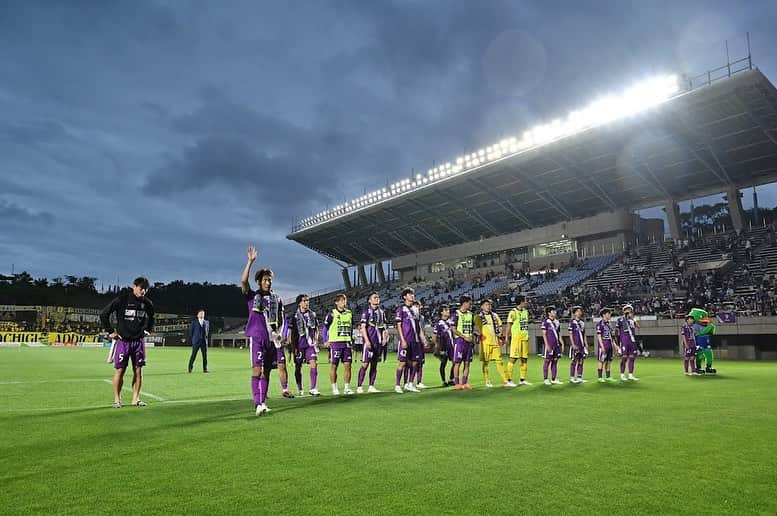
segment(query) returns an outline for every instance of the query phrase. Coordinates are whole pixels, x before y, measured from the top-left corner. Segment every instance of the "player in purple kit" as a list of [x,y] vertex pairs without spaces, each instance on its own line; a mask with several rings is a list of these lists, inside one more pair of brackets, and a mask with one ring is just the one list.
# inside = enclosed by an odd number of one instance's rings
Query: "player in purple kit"
[[380,306],[380,295],[376,292],[372,292],[368,299],[369,305],[362,314],[360,322],[360,329],[364,345],[362,363],[358,375],[357,394],[363,393],[363,383],[369,368],[369,386],[367,392],[372,393],[380,392],[374,385],[376,379],[378,364],[382,355],[382,350],[387,338],[387,332],[385,312]]
[[412,374],[418,363],[413,360],[416,355],[420,340],[420,330],[418,314],[413,308],[414,298],[414,292],[412,288],[407,288],[402,291],[403,304],[396,309],[395,319],[399,341],[398,352],[398,367],[396,373],[395,393],[403,393],[401,383],[405,370],[409,367],[411,378],[405,384],[404,391],[421,392],[412,384]]
[[[604,381],[614,382],[615,380],[611,378],[611,364],[613,356],[613,349],[618,347],[614,342],[612,329],[610,321],[612,312],[611,308],[601,308],[600,313],[601,319],[597,325],[596,331],[597,335],[598,381],[603,383]],[[606,371],[606,379],[602,377],[603,367]]]
[[249,341],[252,370],[251,386],[257,417],[270,411],[266,404],[271,370],[278,368],[278,352],[287,335],[287,327],[282,300],[272,291],[273,273],[270,269],[259,269],[253,277],[258,287],[257,291],[251,290],[249,282],[250,272],[258,254],[254,247],[249,247],[247,251],[248,259],[241,276],[241,287],[248,306],[248,318],[245,334]]
[[[142,381],[142,369],[146,364],[144,337],[153,331],[154,321],[154,309],[153,304],[145,295],[149,287],[149,281],[144,277],[139,277],[134,280],[131,292],[123,293],[115,298],[101,311],[100,316],[101,325],[109,334],[111,339],[116,339],[113,349],[113,359],[115,371],[113,379],[114,402],[113,408],[122,408],[121,393],[125,373],[131,359],[133,369],[132,392],[132,405],[144,408],[147,404],[139,399]],[[117,323],[115,331],[110,321],[112,313],[116,316]]]
[[570,348],[569,353],[571,361],[570,364],[570,383],[587,383],[582,377],[584,361],[588,354],[587,345],[585,335],[585,324],[582,318],[582,307],[576,306],[572,308],[572,319],[570,320],[569,329]]
[[691,376],[696,374],[695,369],[695,362],[697,351],[695,330],[694,329],[695,318],[689,314],[686,318],[681,330],[683,344],[684,366],[686,376]]
[[[621,360],[620,373],[620,378],[622,382],[627,380],[635,381],[639,380],[633,375],[634,371],[635,361],[639,352],[636,339],[636,331],[639,326],[635,320],[632,305],[628,304],[623,307],[623,316],[618,319],[617,326],[617,334],[620,347]],[[629,371],[628,378],[625,375],[627,362]]]
[[413,306],[414,314],[418,320],[419,336],[416,346],[411,352],[411,361],[416,361],[416,367],[411,370],[409,377],[410,383],[414,383],[417,389],[424,389],[428,387],[422,383],[423,375],[423,368],[425,364],[425,351],[429,346],[428,341],[424,332],[425,323],[425,319],[421,312],[422,306],[419,301],[414,301]]
[[450,320],[451,324],[451,332],[455,335],[454,344],[454,386],[456,390],[472,390],[468,380],[473,353],[474,329],[474,316],[471,311],[472,303],[472,298],[468,295],[462,295],[459,300],[460,308],[454,312]]
[[[560,323],[556,318],[557,314],[556,307],[549,306],[545,309],[547,317],[542,324],[542,333],[544,344],[544,357],[543,372],[545,385],[558,384],[562,383],[557,379],[558,361],[563,352],[563,338],[559,335],[560,327]],[[549,368],[551,371],[552,381],[548,379]]]
[[344,371],[344,394],[349,395],[355,394],[350,388],[352,355],[352,337],[353,327],[352,312],[347,307],[347,297],[345,293],[340,293],[335,296],[335,308],[326,317],[323,324],[323,334],[330,351],[330,380],[332,384],[332,394],[337,395],[341,394],[337,385],[337,371],[338,365],[342,360]]
[[301,294],[296,297],[297,310],[290,320],[289,327],[289,337],[295,369],[294,374],[300,397],[304,394],[302,379],[302,365],[307,362],[310,367],[310,374],[309,395],[318,397],[320,393],[317,389],[317,356],[318,329],[315,311],[309,310],[309,295]]
[[449,376],[446,381],[446,366],[448,362],[453,360],[453,338],[451,330],[452,323],[450,321],[450,309],[447,305],[443,305],[440,309],[440,318],[434,328],[433,342],[435,346],[436,353],[440,360],[440,367],[439,371],[443,387],[454,386],[454,376],[453,365],[451,365]]

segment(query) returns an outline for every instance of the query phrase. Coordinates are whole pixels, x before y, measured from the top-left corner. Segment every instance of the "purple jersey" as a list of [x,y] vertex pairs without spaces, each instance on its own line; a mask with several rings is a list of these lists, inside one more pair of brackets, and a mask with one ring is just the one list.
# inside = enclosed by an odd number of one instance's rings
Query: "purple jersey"
[[585,323],[581,320],[571,319],[570,322],[568,331],[572,334],[572,343],[580,352],[586,348],[585,335]]
[[693,325],[689,325],[687,322],[683,324],[682,331],[684,338],[684,349],[695,349],[696,345],[695,333]]
[[622,317],[618,319],[617,325],[619,340],[621,346],[632,345],[636,345],[636,328],[634,320],[626,317]]
[[286,336],[287,328],[282,301],[278,296],[272,293],[261,293],[250,290],[245,294],[248,310],[248,319],[245,331],[245,335],[259,340],[266,341],[270,340],[270,331],[276,331],[281,330],[284,337]]
[[315,346],[315,341],[317,326],[316,313],[310,310],[303,312],[297,310],[290,320],[289,327],[291,334],[291,339],[296,348],[304,351],[306,348]]
[[420,341],[420,333],[419,318],[413,307],[402,305],[396,309],[395,323],[401,324],[401,330],[405,340],[409,347]]
[[437,335],[440,349],[444,351],[448,351],[453,349],[453,342],[451,328],[452,324],[449,319],[448,321],[440,319],[435,325],[434,330],[435,335]]
[[366,330],[369,341],[374,350],[377,350],[383,343],[383,333],[386,328],[385,314],[384,309],[368,307],[362,314],[360,323],[366,325]]
[[560,348],[560,342],[559,335],[560,325],[559,321],[554,319],[552,320],[548,318],[542,324],[542,330],[546,333],[548,345],[548,347],[552,350]]
[[612,328],[610,322],[603,319],[597,324],[596,334],[601,336],[602,342],[605,348],[612,348]]

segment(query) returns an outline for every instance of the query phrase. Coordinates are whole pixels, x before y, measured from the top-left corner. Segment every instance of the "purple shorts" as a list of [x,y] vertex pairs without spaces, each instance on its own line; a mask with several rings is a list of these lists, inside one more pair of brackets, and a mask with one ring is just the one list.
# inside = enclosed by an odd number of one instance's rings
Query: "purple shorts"
[[133,366],[142,367],[146,365],[145,346],[144,340],[130,341],[125,341],[118,339],[115,344],[113,357],[115,369],[126,369],[131,359]]
[[330,364],[338,365],[341,361],[344,363],[352,363],[352,350],[350,346],[344,343],[330,343]]
[[579,348],[576,350],[572,347],[570,347],[569,352],[569,358],[573,360],[579,360],[587,358],[588,352],[585,347]]
[[369,349],[365,347],[362,353],[362,362],[379,362],[382,356],[382,351],[381,347],[373,344]]
[[283,346],[280,348],[276,348],[277,362],[279,364],[285,364],[286,362],[286,356],[285,349]]
[[253,367],[275,369],[278,367],[278,351],[282,351],[275,348],[275,345],[269,340],[262,339],[258,337],[249,337],[250,343],[251,362]]
[[561,357],[561,351],[560,346],[555,346],[550,348],[549,352],[545,352],[543,356],[544,356],[545,359],[557,359]]
[[408,357],[409,353],[409,348],[402,349],[401,344],[397,351],[397,358],[398,362],[408,362],[410,361]]
[[473,352],[473,344],[465,341],[457,341],[454,346],[454,352],[453,357],[454,363],[468,362],[472,362]]
[[687,357],[695,357],[696,355],[696,349],[695,347],[693,348],[685,348],[684,352],[684,356]]
[[310,347],[302,348],[297,350],[294,356],[294,360],[296,364],[301,364],[309,362],[312,360],[317,360],[317,353],[315,347],[309,346]]
[[454,356],[454,348],[451,344],[447,344],[440,347],[440,358],[443,359],[450,359],[452,360]]
[[638,348],[636,343],[630,342],[624,342],[621,346],[621,356],[634,356],[638,355]]
[[425,356],[424,347],[421,342],[409,342],[409,349],[410,361],[415,362],[421,362],[425,361]]
[[612,361],[613,355],[613,347],[605,345],[604,349],[604,353],[602,352],[601,347],[597,347],[597,358],[599,362]]

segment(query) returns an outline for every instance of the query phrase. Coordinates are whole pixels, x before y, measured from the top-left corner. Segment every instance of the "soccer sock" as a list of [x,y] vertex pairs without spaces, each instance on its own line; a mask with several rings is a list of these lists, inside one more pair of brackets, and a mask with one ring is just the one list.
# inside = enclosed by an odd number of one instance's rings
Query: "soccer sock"
[[510,361],[507,364],[507,376],[508,380],[512,380],[513,376],[514,366],[514,362]]
[[686,357],[686,359],[684,359],[684,369],[685,373],[688,373],[689,369],[689,361]]
[[581,361],[578,362],[577,371],[577,375],[578,377],[582,377],[583,371],[583,367],[584,363]]
[[624,374],[626,369],[626,365],[628,358],[626,357],[622,357],[620,366],[620,370],[621,374]]
[[576,363],[573,359],[570,364],[570,376],[572,379],[575,375],[576,365]]
[[463,384],[467,384],[468,382],[468,375],[464,375],[462,379],[463,380]]
[[446,375],[445,366],[446,366],[445,362],[441,362],[440,365],[439,372],[441,379],[441,380],[444,384],[446,381]]
[[628,361],[628,366],[630,375],[631,374],[633,374],[634,370],[635,362],[636,358],[634,357],[630,357]]
[[611,370],[607,369],[606,372],[606,377],[609,378],[611,377]]
[[366,368],[364,367],[360,367],[359,371],[358,376],[357,386],[360,387],[364,384],[363,383],[365,376],[366,372]]
[[528,372],[528,364],[524,362],[522,362],[520,366],[520,378],[521,380],[525,380]]
[[260,377],[259,386],[261,403],[265,403],[268,393],[269,383],[269,379],[265,376]]
[[547,358],[544,362],[543,367],[543,377],[546,381],[548,378],[548,373],[550,362]]
[[410,367],[406,366],[407,373],[405,377],[405,381],[406,385],[408,383],[412,384],[414,380],[416,370],[415,366],[410,365]]
[[256,376],[251,376],[251,389],[255,405],[258,405],[262,403],[261,399],[260,390],[260,377]]
[[451,366],[450,373],[449,377],[452,382],[454,378],[454,365],[452,364]]
[[404,383],[407,384],[408,382],[408,378],[411,371],[412,367],[409,363],[406,363],[406,364],[403,371],[403,375]]
[[401,369],[397,369],[396,374],[396,386],[400,386],[401,384],[402,377],[403,373],[403,370]]
[[554,382],[557,378],[557,374],[558,364],[557,360],[553,360],[551,363],[551,367],[552,379]]
[[503,383],[507,383],[507,376],[502,362],[501,359],[497,361],[496,360],[496,364],[497,370],[501,378]]
[[369,379],[369,385],[373,387],[377,376],[377,363],[374,363],[370,370]]
[[310,371],[310,389],[315,389],[317,384],[317,369],[316,367],[312,367]]
[[489,369],[489,364],[486,362],[481,363],[484,380],[486,383],[490,383],[491,381]]
[[418,366],[416,374],[417,383],[422,383],[423,371],[423,363],[422,363],[418,365]]
[[297,366],[299,367],[295,367],[294,375],[298,390],[302,391],[303,388],[302,383],[302,370],[301,366]]
[[454,378],[454,383],[455,385],[459,385],[460,383],[460,379],[458,375],[455,375]]
[[601,367],[597,369],[598,378],[602,379],[602,374],[603,370]]

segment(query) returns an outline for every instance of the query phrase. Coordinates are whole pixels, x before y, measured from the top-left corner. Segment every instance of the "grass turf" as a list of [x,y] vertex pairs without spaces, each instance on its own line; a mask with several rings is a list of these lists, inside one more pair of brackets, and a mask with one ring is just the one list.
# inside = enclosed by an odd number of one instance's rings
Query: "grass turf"
[[[419,394],[393,394],[394,360],[381,365],[377,386],[384,393],[331,398],[327,363],[319,366],[321,398],[280,399],[277,372],[272,375],[270,398],[271,414],[257,419],[250,397],[247,351],[211,349],[209,374],[185,373],[188,349],[150,349],[143,385],[149,407],[111,409],[111,366],[104,363],[105,349],[0,349],[0,388],[3,394],[0,410],[0,473],[4,513],[185,513],[371,514],[409,512],[414,514],[603,513],[777,513],[776,486],[777,385],[773,363],[717,362],[718,377],[690,378],[683,376],[681,360],[640,360],[637,364],[638,383],[595,384],[595,364],[592,360],[586,366],[587,385],[540,386],[541,359],[530,358],[530,387],[485,389],[477,361],[473,362],[472,393],[435,388]],[[438,361],[431,356],[425,369],[424,383],[438,385]],[[560,378],[568,378],[568,361],[560,362]]]

